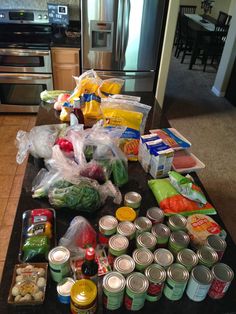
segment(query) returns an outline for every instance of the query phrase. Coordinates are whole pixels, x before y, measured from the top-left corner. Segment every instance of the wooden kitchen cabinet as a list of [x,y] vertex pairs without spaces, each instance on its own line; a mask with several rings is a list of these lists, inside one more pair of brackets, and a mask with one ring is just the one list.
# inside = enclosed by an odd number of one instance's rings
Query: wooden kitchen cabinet
[[80,76],[80,48],[65,48],[53,47],[51,50],[52,59],[53,77],[54,89],[61,90],[73,90],[75,87],[75,81],[72,76]]

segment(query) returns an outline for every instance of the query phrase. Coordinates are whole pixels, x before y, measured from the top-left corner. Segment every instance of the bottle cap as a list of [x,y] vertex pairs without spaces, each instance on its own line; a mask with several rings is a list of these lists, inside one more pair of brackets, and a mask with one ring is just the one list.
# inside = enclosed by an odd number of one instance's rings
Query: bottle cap
[[94,260],[95,258],[95,252],[94,248],[90,247],[92,248],[87,248],[86,250],[85,259],[88,260]]

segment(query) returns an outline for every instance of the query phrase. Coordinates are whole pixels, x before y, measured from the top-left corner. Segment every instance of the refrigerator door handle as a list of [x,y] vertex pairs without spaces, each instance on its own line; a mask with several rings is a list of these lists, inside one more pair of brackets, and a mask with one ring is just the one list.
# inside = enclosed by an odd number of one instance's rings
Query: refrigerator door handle
[[120,62],[121,43],[122,37],[121,39],[122,35],[123,17],[123,0],[118,0],[118,5],[117,20],[116,37],[116,41],[115,46],[116,44],[115,56],[115,60],[116,62]]
[[124,59],[125,53],[127,46],[129,34],[129,26],[130,10],[131,6],[130,4],[130,0],[125,0],[124,18],[123,25],[123,30],[122,43],[121,56],[121,60],[124,61],[125,61]]

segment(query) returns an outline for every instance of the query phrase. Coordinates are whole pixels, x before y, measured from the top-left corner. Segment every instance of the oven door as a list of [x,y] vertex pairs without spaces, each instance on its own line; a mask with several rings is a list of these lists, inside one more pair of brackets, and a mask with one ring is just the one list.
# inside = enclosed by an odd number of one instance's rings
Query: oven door
[[40,93],[45,89],[49,90],[53,90],[52,75],[50,74],[35,74],[13,73],[0,73],[0,112],[38,112],[39,106],[41,102],[40,97]]
[[0,49],[0,72],[22,72],[52,73],[51,64],[51,58],[49,50],[43,50],[17,49]]

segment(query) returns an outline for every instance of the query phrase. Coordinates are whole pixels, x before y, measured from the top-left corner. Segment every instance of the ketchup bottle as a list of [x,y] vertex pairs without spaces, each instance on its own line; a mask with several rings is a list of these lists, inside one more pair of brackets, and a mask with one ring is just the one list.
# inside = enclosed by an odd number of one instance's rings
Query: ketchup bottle
[[86,249],[85,258],[85,260],[83,264],[81,269],[82,271],[82,278],[87,279],[89,279],[95,282],[95,284],[97,284],[98,270],[98,265],[96,261],[95,260],[95,252],[94,248],[91,247]]

